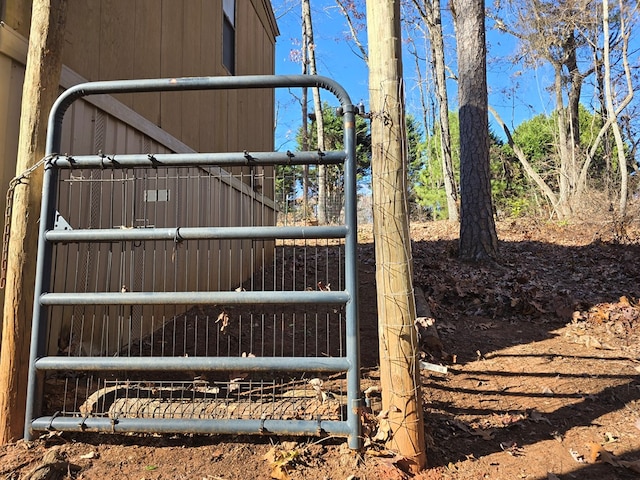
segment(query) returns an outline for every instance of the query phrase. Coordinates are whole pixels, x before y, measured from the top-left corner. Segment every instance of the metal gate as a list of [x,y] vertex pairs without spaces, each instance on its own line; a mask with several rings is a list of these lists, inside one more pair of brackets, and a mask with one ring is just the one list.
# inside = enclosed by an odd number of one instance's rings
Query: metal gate
[[[59,97],[50,114],[40,225],[25,432],[26,439],[43,430],[219,434],[286,434],[347,436],[352,449],[360,445],[359,336],[358,332],[355,131],[355,109],[343,87],[327,78],[312,76],[239,76],[93,82],[74,86]],[[87,95],[141,92],[285,87],[319,87],[331,91],[339,101],[344,129],[344,151],[199,153],[183,154],[100,152],[94,155],[60,154],[63,117],[74,101]],[[344,200],[339,223],[322,226],[284,214],[297,201],[290,196],[280,200],[272,198],[283,173],[299,175],[295,167],[324,165],[335,170]],[[242,222],[228,213],[242,211]]]

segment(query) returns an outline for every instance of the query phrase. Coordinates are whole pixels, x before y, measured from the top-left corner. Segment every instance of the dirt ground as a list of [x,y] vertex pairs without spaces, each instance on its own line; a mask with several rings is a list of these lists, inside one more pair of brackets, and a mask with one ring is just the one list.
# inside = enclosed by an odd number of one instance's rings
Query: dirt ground
[[[429,469],[416,477],[424,479],[518,479],[541,480],[568,479],[640,479],[640,229],[622,230],[606,223],[571,225],[527,220],[499,224],[500,264],[476,267],[456,259],[457,227],[441,222],[412,225],[415,284],[425,292],[445,353],[424,352],[425,360],[447,366],[447,374],[423,371],[422,382]],[[398,466],[398,459],[374,441],[364,452],[351,452],[341,438],[315,438],[80,435],[52,433],[32,442],[21,441],[0,448],[0,478],[153,479],[308,479],[312,480],[399,479],[409,478]],[[377,378],[375,287],[373,245],[370,229],[363,228],[361,247],[361,317],[363,385],[375,385]]]

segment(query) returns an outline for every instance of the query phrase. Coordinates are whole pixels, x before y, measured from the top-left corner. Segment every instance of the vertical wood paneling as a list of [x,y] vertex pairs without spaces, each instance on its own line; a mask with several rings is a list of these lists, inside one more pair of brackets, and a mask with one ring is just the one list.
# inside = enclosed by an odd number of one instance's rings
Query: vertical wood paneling
[[98,149],[103,147],[96,147],[94,139],[95,135],[94,128],[95,115],[96,109],[89,104],[82,102],[76,102],[71,106],[72,110],[69,116],[68,126],[66,126],[70,140],[67,148],[77,154],[86,154],[97,153]]
[[10,26],[24,37],[28,37],[30,28],[31,10],[31,1],[23,0],[8,1],[6,6],[4,22]]
[[[220,59],[218,48],[219,44],[216,40],[216,34],[218,30],[215,26],[221,21],[221,11],[220,2],[201,1],[201,10],[202,26],[200,30],[200,62],[201,74],[207,76],[216,75]],[[220,143],[217,137],[222,138],[223,132],[216,131],[216,118],[219,118],[219,104],[220,92],[210,91],[199,92],[200,106],[198,127],[199,133],[199,143],[201,151],[219,151],[216,146]]]
[[[161,45],[162,13],[158,0],[135,0],[135,21],[134,42],[132,46],[134,50],[134,67],[133,78],[157,78],[161,76]],[[160,122],[160,93],[155,93],[134,94],[133,109],[158,126]]]
[[[121,79],[134,78],[134,50],[133,46],[135,37],[134,38],[135,17],[132,3],[119,0],[102,0],[101,7],[100,37],[101,35],[99,75],[101,80]],[[132,106],[132,94],[121,94],[116,97],[127,106]]]
[[[116,0],[84,0],[70,4],[64,62],[87,79],[139,78],[226,74],[222,66],[222,6],[220,1],[198,0],[138,0],[127,2]],[[173,222],[197,225],[202,218],[219,225],[249,225],[255,210],[247,196],[221,179],[196,180],[179,186],[175,180],[153,180],[151,171],[148,178],[138,180],[133,194],[132,179],[100,184],[92,189],[88,183],[83,185],[77,198],[71,198],[61,186],[61,198],[73,227],[87,227],[98,220],[88,210],[113,211],[102,220],[102,227],[133,226],[141,217],[158,224]],[[273,94],[267,91],[250,90],[136,95],[120,96],[126,103],[177,138],[202,151],[268,150],[272,144]],[[88,287],[118,291],[120,278],[136,286],[140,283],[158,290],[170,288],[165,281],[167,272],[177,272],[177,287],[223,289],[236,288],[250,270],[249,259],[228,241],[213,241],[201,246],[205,255],[220,258],[214,271],[198,270],[199,258],[194,249],[178,252],[171,261],[171,246],[159,241],[159,262],[148,252],[132,252],[129,263],[111,265],[114,274],[108,278],[102,274],[108,267],[107,258],[119,258],[121,245],[101,245],[91,250],[85,247],[69,246],[66,255],[56,258],[56,267],[67,272],[64,285],[55,285],[58,291],[78,287],[79,272],[94,283]],[[74,102],[64,119],[62,152],[77,154],[95,153],[101,148],[106,154],[132,152],[167,152],[166,148],[85,101]],[[273,74],[273,47],[270,34],[265,34],[260,0],[239,0],[237,16],[237,74]],[[7,73],[7,60],[0,58],[0,154],[12,149],[10,138],[17,138],[18,121],[23,67],[13,63]],[[123,212],[121,207],[128,199],[124,194],[139,197],[145,188],[170,189],[173,195],[190,197],[179,211],[169,202],[156,202],[152,207],[139,200]],[[70,322],[72,317],[118,315],[114,308],[88,308],[79,310],[66,308],[59,322]],[[30,2],[15,0],[12,15],[14,28],[23,24]],[[109,339],[92,339],[104,350],[114,351],[117,329],[114,323]],[[146,333],[161,325],[151,323],[152,307],[134,328]],[[14,175],[13,166],[3,162],[1,173],[7,182]],[[140,280],[136,277],[139,267],[145,272]],[[127,172],[109,172],[118,178]],[[260,218],[275,218],[272,211]],[[241,180],[250,183],[246,173]],[[202,198],[209,199],[205,207]]]
[[[20,116],[20,107],[22,92],[22,83],[24,79],[24,69],[7,57],[0,55],[0,112],[7,112],[0,116],[0,154],[3,160],[0,164],[0,177],[1,181],[0,188],[5,192],[10,180],[15,176],[15,166],[18,144],[19,122],[13,121]],[[3,194],[0,203],[4,211],[5,198]]]
[[[161,40],[161,77],[174,77],[181,76],[183,70],[182,61],[183,50],[182,46],[183,38],[183,6],[184,2],[177,2],[173,0],[162,0],[162,18],[161,23],[162,27]],[[182,116],[181,112],[182,92],[177,92],[161,93],[161,127],[169,133],[179,139],[183,139],[181,124]]]
[[[226,74],[222,65],[222,1],[192,0],[180,2],[175,0],[83,0],[72,2],[69,9],[64,57],[65,64],[89,80],[98,80],[118,78],[150,78],[159,76],[208,75]],[[181,101],[182,94],[130,94],[119,97],[127,104],[157,125],[163,125],[172,135],[200,150],[235,150],[239,149],[237,129],[242,128],[246,138],[261,139],[260,145],[272,143],[273,132],[264,132],[259,118],[249,124],[238,124],[229,108],[234,109],[234,98],[227,98],[224,92],[197,94],[186,93],[186,102]],[[273,19],[265,0],[243,0],[237,2],[237,57],[239,74],[259,73],[273,73]],[[6,23],[24,35],[28,35],[31,2],[27,0],[15,0],[7,3]],[[272,97],[251,92],[245,101],[249,105],[256,105],[261,113],[273,108]],[[194,133],[193,125],[197,125],[198,134]],[[220,114],[215,122],[214,111]],[[193,106],[199,107],[194,115]]]
[[101,80],[100,63],[100,55],[101,43],[105,41],[101,27],[101,0],[70,1],[67,14],[67,22],[65,36],[65,45],[63,49],[63,63],[89,80]]
[[[203,74],[200,64],[201,55],[200,48],[201,31],[205,25],[201,16],[202,6],[202,0],[190,0],[184,3],[184,14],[182,66],[182,76],[198,76]],[[200,150],[199,139],[200,92],[183,92],[182,97],[182,140],[196,150]]]
[[[0,160],[0,192],[6,192],[10,181],[15,175],[17,152],[18,145],[19,123],[13,120],[19,118],[22,89],[22,85],[24,78],[24,69],[14,61],[0,53],[0,112],[8,112],[0,116]],[[6,205],[6,195],[2,194],[0,198],[0,212],[4,213]],[[0,293],[0,309],[4,304],[4,295]],[[2,326],[0,321],[0,339],[2,332]]]

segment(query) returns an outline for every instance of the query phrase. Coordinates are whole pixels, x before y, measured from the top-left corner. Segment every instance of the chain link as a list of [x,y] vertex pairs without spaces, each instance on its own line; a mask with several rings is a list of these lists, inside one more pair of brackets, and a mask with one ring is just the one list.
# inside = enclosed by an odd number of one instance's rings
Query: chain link
[[4,289],[6,284],[6,277],[8,265],[9,245],[11,229],[11,219],[13,207],[15,188],[31,175],[37,169],[53,157],[49,155],[44,157],[32,166],[11,180],[9,184],[6,196],[6,202],[4,220],[4,226],[2,242],[2,258],[0,264],[0,289]]

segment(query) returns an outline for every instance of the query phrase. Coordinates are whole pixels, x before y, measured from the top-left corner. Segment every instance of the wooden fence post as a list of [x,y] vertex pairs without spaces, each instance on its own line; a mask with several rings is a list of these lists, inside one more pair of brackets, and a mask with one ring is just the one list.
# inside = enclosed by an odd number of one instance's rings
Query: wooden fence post
[[412,281],[413,274],[406,188],[407,176],[407,156],[402,68],[399,0],[368,0],[367,5],[367,17],[369,45],[369,85],[371,118],[373,217],[375,247],[377,296],[379,320],[380,371],[383,408],[386,418],[381,419],[388,427],[387,446],[406,458],[410,470],[417,472],[425,467],[426,458],[421,398],[419,384],[419,367],[417,334],[415,325],[416,313]]
[[[6,281],[2,336],[0,351],[0,446],[23,437],[28,365],[35,276],[35,268],[40,210],[43,169],[37,169],[15,186],[14,195]],[[35,165],[44,156],[48,113],[58,94],[62,61],[62,53],[65,25],[67,0],[34,0],[32,4],[32,16],[26,69],[23,89],[16,177]]]

